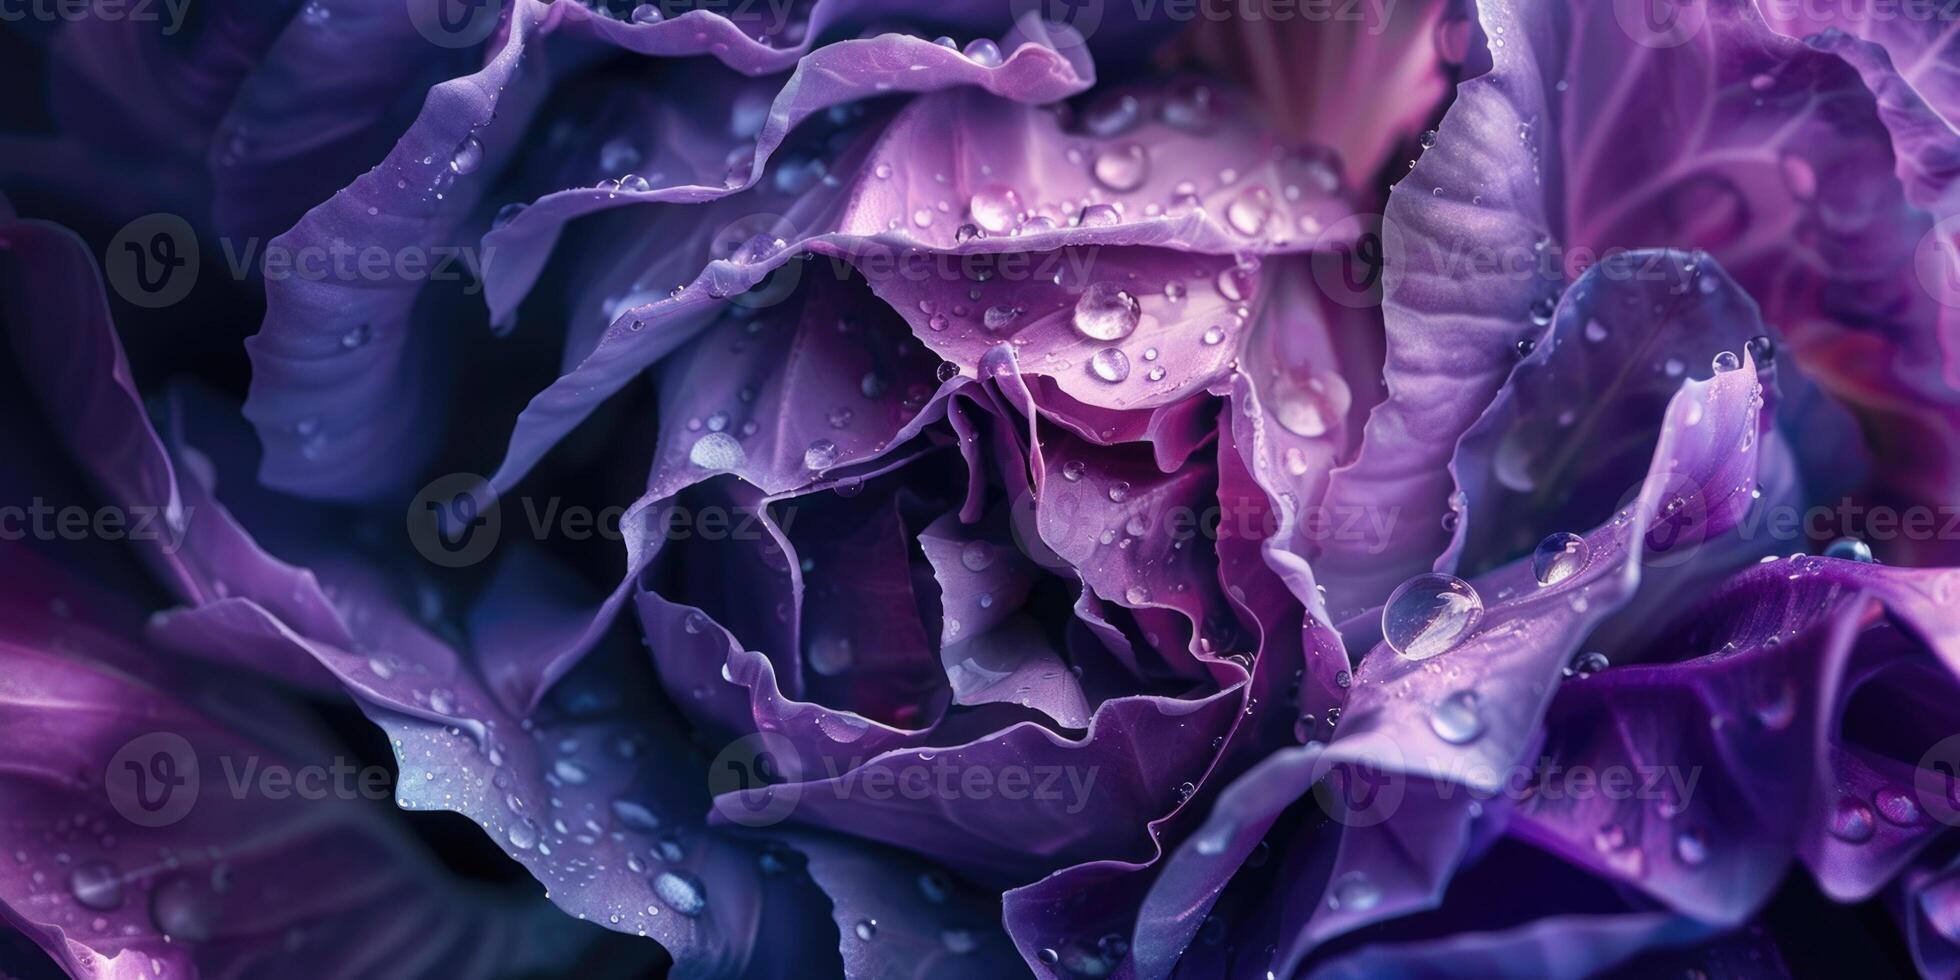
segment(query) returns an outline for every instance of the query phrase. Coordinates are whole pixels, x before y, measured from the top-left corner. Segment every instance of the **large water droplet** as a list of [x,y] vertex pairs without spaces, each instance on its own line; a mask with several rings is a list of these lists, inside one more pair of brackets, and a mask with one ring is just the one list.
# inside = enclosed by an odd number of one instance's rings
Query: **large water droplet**
[[658,817],[647,807],[635,801],[617,797],[611,803],[611,809],[615,817],[624,825],[632,829],[644,832],[658,831],[660,824]]
[[653,879],[652,886],[655,893],[663,903],[677,913],[690,918],[699,917],[706,909],[705,888],[699,880],[683,872],[663,871]]
[[217,899],[195,879],[187,875],[177,875],[160,884],[151,895],[150,910],[152,921],[167,937],[183,942],[201,942],[211,937],[218,918]]
[[1330,909],[1365,912],[1378,904],[1382,896],[1381,890],[1361,872],[1353,871],[1343,875],[1331,884],[1327,901]]
[[700,437],[690,450],[689,460],[696,465],[712,471],[723,471],[737,469],[746,463],[746,452],[736,438],[724,432],[709,432]]
[[1113,283],[1098,282],[1089,286],[1079,297],[1073,316],[1074,327],[1083,337],[1103,341],[1117,341],[1129,336],[1136,328],[1140,319],[1140,306],[1136,298]]
[[630,17],[631,22],[637,24],[647,24],[658,23],[663,19],[663,15],[658,5],[653,3],[641,3],[632,10]]
[[1272,398],[1274,415],[1283,427],[1295,434],[1311,438],[1322,437],[1343,420],[1353,398],[1347,385],[1338,375],[1326,374],[1315,375],[1302,381],[1289,374],[1281,374],[1274,383]]
[[478,138],[472,135],[465,138],[453,154],[449,166],[451,171],[459,175],[466,175],[478,169],[483,159],[484,149]]
[[1826,548],[1824,554],[1827,557],[1866,563],[1874,562],[1874,557],[1868,545],[1860,539],[1853,537],[1845,537],[1832,541]]
[[997,43],[990,39],[981,38],[971,41],[965,48],[964,53],[967,58],[984,67],[997,67],[1003,62],[1002,53]]
[[1096,351],[1089,360],[1089,368],[1096,377],[1105,382],[1114,383],[1126,380],[1129,375],[1130,367],[1127,355],[1119,349],[1111,347]]
[[1879,791],[1876,795],[1875,800],[1879,814],[1890,823],[1901,826],[1911,826],[1919,822],[1921,809],[1911,795],[1894,788],[1887,788]]
[[854,661],[854,654],[850,639],[839,636],[813,637],[808,645],[807,658],[811,669],[823,676],[836,676],[850,669]]
[[1140,119],[1141,107],[1138,99],[1130,95],[1122,95],[1103,99],[1089,109],[1083,116],[1084,127],[1092,134],[1104,138],[1117,136],[1132,129]]
[[989,332],[997,332],[1011,325],[1021,315],[1022,311],[1019,307],[1004,305],[995,305],[988,308],[983,314],[983,325]]
[[103,861],[90,861],[78,865],[71,874],[69,884],[71,892],[78,903],[87,908],[99,911],[114,910],[122,905],[124,894],[121,872],[113,865]]
[[986,232],[997,234],[1008,232],[1017,224],[1023,207],[1016,191],[1009,187],[996,184],[976,189],[969,203],[969,210],[976,224]]
[[856,923],[853,931],[859,940],[868,942],[875,938],[877,931],[877,925],[875,919],[864,919]]
[[1272,210],[1268,193],[1261,187],[1237,195],[1227,206],[1226,215],[1228,222],[1235,231],[1249,237],[1262,233],[1271,217]]
[[1543,539],[1535,549],[1532,558],[1532,569],[1540,586],[1551,586],[1572,577],[1586,566],[1589,556],[1589,547],[1585,539],[1571,532],[1556,532]]
[[1450,694],[1432,708],[1429,718],[1430,729],[1440,738],[1452,744],[1466,744],[1478,738],[1485,731],[1485,722],[1480,712],[1479,699],[1474,691],[1466,689]]
[[1706,834],[1698,829],[1688,828],[1682,830],[1677,834],[1674,844],[1675,854],[1682,864],[1692,866],[1698,866],[1704,863],[1708,855]]
[[985,541],[972,541],[963,546],[960,557],[963,567],[972,572],[982,572],[992,565],[993,557],[993,547]]
[[1424,660],[1447,651],[1472,632],[1481,618],[1484,609],[1481,597],[1469,583],[1452,575],[1431,572],[1415,576],[1396,589],[1382,608],[1384,641],[1399,655],[1410,660]]
[[1605,654],[1597,651],[1588,651],[1577,655],[1566,669],[1566,676],[1584,679],[1610,667],[1610,660]]
[[1734,351],[1722,351],[1714,356],[1712,363],[1713,370],[1717,373],[1725,373],[1734,371],[1739,369],[1741,365],[1740,359]]
[[1147,178],[1149,169],[1148,157],[1144,147],[1131,143],[1108,149],[1098,154],[1092,168],[1094,177],[1108,189],[1119,192],[1132,191],[1142,185]]
[[631,141],[622,136],[608,141],[601,146],[599,157],[601,171],[609,175],[622,174],[635,168],[641,160],[641,153]]
[[521,850],[528,850],[538,844],[539,830],[536,824],[528,818],[521,818],[507,827],[506,835],[511,845]]
[[820,471],[830,468],[835,463],[840,452],[834,441],[827,439],[820,439],[811,443],[804,453],[804,464],[807,470]]
[[1846,798],[1839,803],[1833,815],[1830,830],[1833,836],[1849,843],[1862,843],[1870,839],[1875,833],[1875,818],[1870,808],[1858,800]]

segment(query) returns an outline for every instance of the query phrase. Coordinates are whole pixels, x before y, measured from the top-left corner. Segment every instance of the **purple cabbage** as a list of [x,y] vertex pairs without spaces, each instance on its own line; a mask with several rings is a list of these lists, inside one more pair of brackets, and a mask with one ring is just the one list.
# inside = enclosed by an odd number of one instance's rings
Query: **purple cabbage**
[[1428,0],[1356,5],[704,4],[556,0],[216,2],[20,21],[0,176],[0,736],[0,973],[83,977],[616,975],[925,977],[1770,976],[1911,966],[1932,977],[1960,969],[1960,7],[1950,0],[1836,7],[1744,0]]

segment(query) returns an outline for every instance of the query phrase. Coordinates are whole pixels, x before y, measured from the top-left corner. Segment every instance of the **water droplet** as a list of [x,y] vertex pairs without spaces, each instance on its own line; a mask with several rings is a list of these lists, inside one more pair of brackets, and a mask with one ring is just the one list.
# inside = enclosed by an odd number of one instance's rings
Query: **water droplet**
[[962,549],[960,557],[962,565],[968,570],[974,572],[984,572],[993,562],[993,547],[984,541],[970,541]]
[[1868,545],[1860,539],[1853,537],[1844,537],[1831,542],[1823,552],[1826,557],[1866,563],[1874,563],[1874,557]]
[[362,324],[351,329],[344,334],[340,341],[342,348],[350,350],[359,348],[366,345],[373,337],[372,325]]
[[734,437],[723,432],[710,432],[701,436],[690,449],[689,458],[694,465],[713,471],[725,471],[737,469],[746,463],[746,451]]
[[471,135],[465,138],[455,151],[448,166],[452,172],[459,175],[466,175],[476,170],[481,164],[484,154],[483,146],[475,136]]
[[1125,602],[1132,606],[1141,605],[1149,600],[1149,591],[1141,585],[1131,585],[1124,593]]
[[704,886],[699,880],[684,872],[662,871],[653,879],[652,886],[655,893],[662,902],[678,914],[691,918],[699,917],[706,909]]
[[871,399],[880,398],[888,389],[888,384],[882,376],[873,371],[865,374],[860,380],[859,389],[864,398]]
[[589,776],[585,769],[577,763],[568,759],[561,759],[554,762],[553,773],[566,784],[575,785],[580,785],[587,781]]
[[1009,326],[1021,315],[1022,311],[1019,307],[1003,305],[995,305],[988,308],[983,314],[983,325],[989,332],[997,332]]
[[1092,355],[1089,361],[1089,369],[1096,377],[1105,382],[1114,383],[1126,380],[1129,375],[1130,368],[1128,356],[1119,349],[1111,347],[1099,350]]
[[212,937],[219,911],[214,897],[190,876],[178,875],[160,884],[151,895],[150,910],[152,921],[167,937],[184,942],[202,942]]
[[1589,557],[1589,547],[1585,539],[1571,532],[1556,532],[1543,539],[1535,549],[1532,558],[1533,572],[1540,586],[1551,586],[1570,578],[1586,567]]
[[1556,309],[1557,297],[1550,295],[1541,295],[1531,303],[1528,309],[1528,316],[1533,324],[1541,327],[1549,325],[1552,321]]
[[997,43],[991,39],[982,38],[971,41],[966,47],[963,52],[967,58],[984,67],[996,67],[1002,63],[1002,53]]
[[607,174],[619,174],[627,172],[635,168],[641,160],[641,153],[632,142],[622,136],[606,141],[600,148],[600,170]]
[[1322,374],[1305,379],[1304,383],[1290,374],[1281,374],[1274,383],[1272,398],[1272,411],[1282,426],[1295,434],[1311,438],[1322,437],[1344,419],[1352,399],[1348,386],[1338,375]]
[[1776,353],[1776,345],[1772,338],[1766,335],[1758,335],[1753,337],[1746,343],[1745,348],[1759,368],[1774,363]]
[[1695,828],[1682,829],[1677,835],[1674,844],[1675,854],[1682,864],[1692,866],[1698,866],[1704,863],[1707,857],[1707,841],[1705,833]]
[[121,873],[114,865],[99,860],[86,862],[75,867],[70,876],[69,885],[72,894],[77,902],[87,908],[99,911],[108,911],[121,907],[124,896],[123,883]]
[[643,832],[653,832],[659,830],[660,822],[657,816],[647,807],[635,801],[617,797],[610,804],[613,815],[626,827]]
[[1137,144],[1131,143],[1108,149],[1098,154],[1093,165],[1092,172],[1097,181],[1110,190],[1124,192],[1135,190],[1147,179],[1149,168],[1148,156],[1144,148]]
[[1597,651],[1588,651],[1577,655],[1567,669],[1566,674],[1582,680],[1610,667],[1610,661],[1606,655]]
[[1712,363],[1713,368],[1716,373],[1725,373],[1737,370],[1741,365],[1740,359],[1734,351],[1722,351],[1714,356]]
[[1894,788],[1887,788],[1879,791],[1876,795],[1875,800],[1879,814],[1890,823],[1901,826],[1911,826],[1919,822],[1921,811],[1916,801],[1906,793]]
[[1225,339],[1226,333],[1222,327],[1215,325],[1208,328],[1201,336],[1201,342],[1207,346],[1215,346]]
[[1136,328],[1140,319],[1140,305],[1134,296],[1109,281],[1091,284],[1080,296],[1074,311],[1073,324],[1078,333],[1090,339],[1104,341],[1117,341],[1129,336]]
[[875,938],[877,931],[877,925],[875,919],[863,919],[856,924],[853,931],[859,940],[868,942]]
[[1848,843],[1862,843],[1871,839],[1875,832],[1875,818],[1870,808],[1860,801],[1847,798],[1839,803],[1833,815],[1830,830],[1832,835]]
[[535,846],[539,839],[539,829],[535,823],[528,818],[521,818],[507,827],[506,835],[511,845],[521,850],[527,850]]
[[1479,709],[1478,697],[1474,691],[1466,689],[1450,694],[1432,708],[1429,718],[1430,727],[1437,736],[1447,742],[1459,745],[1471,742],[1478,738],[1485,730],[1485,723]]
[[1064,464],[1061,471],[1063,478],[1071,482],[1080,481],[1086,470],[1086,464],[1080,460],[1070,460]]
[[948,951],[958,955],[963,955],[971,952],[976,949],[978,944],[976,939],[970,931],[962,929],[949,929],[942,932],[941,938]]
[[1481,618],[1484,609],[1481,597],[1468,582],[1448,574],[1431,572],[1415,576],[1393,591],[1383,608],[1383,635],[1390,648],[1406,659],[1424,660],[1447,651],[1472,632]]
[[1236,232],[1249,237],[1262,233],[1271,217],[1272,210],[1268,192],[1262,187],[1238,194],[1226,207],[1227,221]]
[[1111,501],[1120,503],[1127,499],[1131,486],[1128,482],[1119,480],[1108,487],[1107,496]]
[[1330,909],[1364,912],[1377,906],[1383,894],[1361,871],[1351,871],[1335,880],[1330,887],[1327,901]]
[[1088,110],[1083,117],[1084,127],[1093,135],[1104,138],[1114,137],[1130,130],[1137,124],[1141,115],[1141,105],[1134,96],[1122,95],[1101,100]]
[[630,17],[631,22],[635,24],[647,24],[658,23],[663,19],[663,15],[658,5],[651,3],[641,3],[632,10]]
[[1215,288],[1222,298],[1235,303],[1244,301],[1251,296],[1254,288],[1253,267],[1246,265],[1236,265],[1220,270],[1214,281]]

